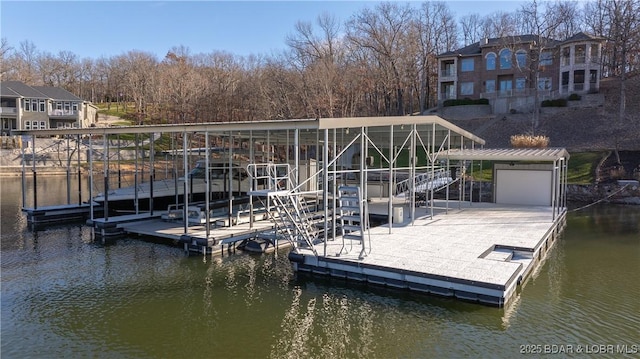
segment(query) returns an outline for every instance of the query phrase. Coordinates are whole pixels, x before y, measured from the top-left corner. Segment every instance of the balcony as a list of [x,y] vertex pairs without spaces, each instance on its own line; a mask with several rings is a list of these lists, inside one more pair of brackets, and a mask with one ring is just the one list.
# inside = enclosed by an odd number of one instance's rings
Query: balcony
[[0,110],[0,114],[5,115],[17,115],[17,108],[15,107],[1,107]]
[[78,110],[69,110],[55,109],[48,112],[49,117],[77,117],[78,113]]
[[[536,90],[535,88],[526,88],[522,89],[499,90],[495,92],[485,92],[480,94],[480,98],[490,99],[512,97],[522,97],[535,96]],[[546,90],[537,89],[539,99],[540,98],[547,97],[551,95],[551,90],[545,89]]]
[[442,69],[440,73],[440,76],[441,78],[454,77],[456,76],[456,70],[452,68],[448,69]]

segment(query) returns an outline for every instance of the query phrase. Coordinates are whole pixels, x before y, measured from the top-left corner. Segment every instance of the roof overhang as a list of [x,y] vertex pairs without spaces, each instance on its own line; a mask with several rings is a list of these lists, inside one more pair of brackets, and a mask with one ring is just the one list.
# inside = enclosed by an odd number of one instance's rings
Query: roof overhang
[[306,119],[255,121],[245,121],[150,125],[114,127],[98,127],[32,130],[13,130],[12,133],[16,135],[34,135],[38,136],[65,135],[98,135],[148,133],[180,133],[184,132],[201,133],[207,132],[214,133],[232,133],[256,131],[308,130],[314,132],[307,135],[306,131],[300,136],[308,136],[310,140],[316,140],[315,130],[367,129],[369,137],[385,140],[389,138],[390,129],[393,125],[395,135],[401,137],[409,133],[415,124],[417,131],[429,131],[434,130],[437,134],[437,141],[442,141],[450,132],[481,145],[485,145],[485,140],[435,115],[423,115],[419,116],[391,116]]
[[438,154],[438,159],[463,160],[468,160],[507,161],[517,161],[550,162],[556,161],[562,159],[568,160],[570,156],[567,150],[563,148],[556,148],[534,149],[526,148],[528,149],[468,149],[443,151]]

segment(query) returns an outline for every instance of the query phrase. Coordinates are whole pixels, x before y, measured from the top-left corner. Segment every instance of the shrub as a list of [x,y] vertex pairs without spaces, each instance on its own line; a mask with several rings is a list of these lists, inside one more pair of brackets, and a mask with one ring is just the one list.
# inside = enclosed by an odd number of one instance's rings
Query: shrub
[[560,99],[546,100],[542,101],[541,103],[541,107],[566,107],[567,105],[567,99],[561,98]]
[[570,101],[576,101],[581,100],[581,96],[577,94],[574,93],[572,94],[568,97],[569,102]]
[[474,100],[469,98],[465,98],[463,99],[449,99],[444,101],[443,103],[443,107],[457,106],[472,105],[488,105],[490,100],[486,99],[478,99]]
[[539,136],[529,135],[514,135],[510,137],[511,145],[515,148],[546,148],[549,142],[549,138],[546,136],[537,135]]

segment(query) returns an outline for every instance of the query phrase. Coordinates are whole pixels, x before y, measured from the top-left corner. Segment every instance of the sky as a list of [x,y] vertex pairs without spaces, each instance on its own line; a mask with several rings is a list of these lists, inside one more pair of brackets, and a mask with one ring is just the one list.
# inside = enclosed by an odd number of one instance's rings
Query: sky
[[[35,45],[37,51],[56,55],[61,51],[69,51],[81,58],[95,59],[120,55],[132,50],[149,52],[162,59],[171,48],[184,45],[193,54],[223,51],[242,56],[254,55],[271,55],[286,49],[286,36],[294,33],[294,27],[297,21],[314,22],[317,16],[325,12],[333,15],[343,22],[364,8],[375,8],[376,2],[370,1],[157,1],[15,1],[1,0],[0,5],[0,35],[14,48],[19,48],[20,43],[27,40]],[[515,11],[523,3],[519,1],[447,1],[448,6],[458,18],[471,13],[487,14],[497,11]],[[416,8],[423,2],[411,1]]]

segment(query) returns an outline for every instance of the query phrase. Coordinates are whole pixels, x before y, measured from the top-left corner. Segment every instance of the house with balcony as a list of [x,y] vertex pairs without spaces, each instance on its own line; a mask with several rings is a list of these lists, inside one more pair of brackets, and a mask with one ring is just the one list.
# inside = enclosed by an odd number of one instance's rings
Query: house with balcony
[[533,109],[535,103],[547,99],[565,97],[573,93],[590,93],[598,91],[601,74],[601,57],[603,39],[580,32],[564,41],[560,41],[531,34],[498,38],[485,39],[459,49],[438,55],[438,99],[440,104],[449,99],[476,99],[485,98],[489,100],[494,113],[505,113],[513,109],[528,111]]
[[2,81],[0,85],[0,130],[3,135],[8,135],[13,130],[47,129],[52,128],[81,128],[88,127],[95,123],[98,109],[95,105],[78,97],[62,88],[42,86],[30,86],[18,81]]

